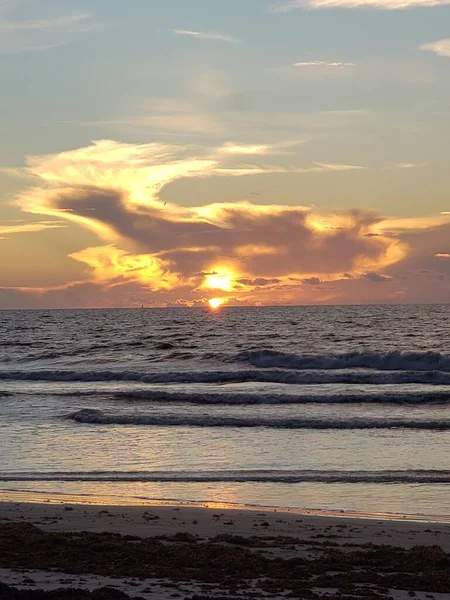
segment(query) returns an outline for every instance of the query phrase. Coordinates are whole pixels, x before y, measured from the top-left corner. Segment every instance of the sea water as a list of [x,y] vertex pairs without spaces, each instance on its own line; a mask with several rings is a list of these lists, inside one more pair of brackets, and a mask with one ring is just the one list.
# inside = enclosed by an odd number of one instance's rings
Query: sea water
[[450,305],[420,306],[270,307],[205,309],[200,308],[38,311],[0,311],[0,490],[25,490],[44,493],[104,495],[119,498],[146,498],[209,501],[369,512],[435,515],[450,515]]

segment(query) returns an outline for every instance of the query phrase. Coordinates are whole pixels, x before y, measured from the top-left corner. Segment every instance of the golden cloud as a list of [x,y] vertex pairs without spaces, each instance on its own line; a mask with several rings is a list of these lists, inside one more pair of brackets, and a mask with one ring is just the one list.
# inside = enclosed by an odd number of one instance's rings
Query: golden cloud
[[[318,301],[328,301],[337,295],[342,286],[371,285],[366,273],[377,273],[377,280],[392,281],[382,272],[406,261],[411,253],[412,235],[438,229],[450,223],[450,215],[418,219],[386,219],[370,209],[323,212],[302,206],[261,205],[248,202],[230,203],[215,203],[194,207],[162,202],[160,196],[163,187],[179,179],[195,177],[242,177],[249,174],[279,172],[280,167],[236,162],[246,155],[265,156],[269,146],[228,144],[208,150],[195,147],[158,144],[128,144],[102,140],[84,148],[28,159],[27,171],[35,185],[19,195],[17,202],[23,211],[75,222],[95,232],[101,241],[98,246],[83,249],[69,256],[86,265],[88,281],[77,285],[90,285],[93,290],[131,287],[139,303],[143,295],[153,294],[154,301],[160,303],[182,300],[191,305],[217,297],[226,302],[291,302],[308,301],[313,293]],[[320,164],[330,175],[349,166]]]
[[50,229],[56,229],[61,228],[67,226],[63,223],[54,221],[39,221],[37,222],[27,223],[21,222],[17,222],[0,225],[0,236],[10,237],[10,235],[22,233],[39,232],[44,231]]

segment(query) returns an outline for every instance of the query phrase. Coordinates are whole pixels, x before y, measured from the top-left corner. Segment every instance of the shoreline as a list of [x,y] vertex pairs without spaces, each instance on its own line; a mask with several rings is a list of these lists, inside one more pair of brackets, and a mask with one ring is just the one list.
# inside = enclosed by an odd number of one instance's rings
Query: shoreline
[[450,515],[420,514],[380,512],[366,511],[368,512],[338,509],[325,509],[306,507],[292,507],[276,505],[245,504],[226,502],[157,498],[126,496],[79,494],[73,494],[61,492],[31,491],[26,490],[2,489],[0,493],[0,506],[4,503],[18,503],[40,505],[76,505],[118,507],[125,509],[132,507],[183,507],[247,511],[251,512],[262,511],[272,513],[297,515],[307,517],[343,519],[381,520],[391,522],[450,524]]
[[0,495],[0,582],[19,590],[53,591],[63,587],[93,591],[107,587],[105,598],[120,598],[107,593],[113,589],[124,594],[123,599],[168,600],[172,598],[214,600],[226,597],[230,600],[300,598],[308,600],[354,598],[407,600],[412,589],[417,600],[427,600],[431,591],[435,600],[448,599],[450,590],[450,523],[355,517],[345,513],[336,514],[284,512],[274,508],[229,506],[225,504],[158,502],[132,505],[73,503],[67,498],[44,502],[24,502],[17,499],[2,500]]

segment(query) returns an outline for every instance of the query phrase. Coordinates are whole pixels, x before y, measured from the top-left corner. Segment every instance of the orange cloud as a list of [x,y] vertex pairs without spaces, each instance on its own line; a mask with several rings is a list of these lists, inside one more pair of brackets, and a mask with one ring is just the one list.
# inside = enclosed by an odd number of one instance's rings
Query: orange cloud
[[136,282],[147,285],[153,290],[161,290],[172,289],[180,285],[178,277],[169,271],[170,264],[150,255],[132,255],[112,246],[101,246],[103,247],[87,248],[69,256],[88,265],[92,275],[92,280],[98,283],[105,283],[111,285],[127,281]]
[[[410,219],[384,218],[370,209],[327,212],[301,206],[261,205],[246,202],[189,207],[161,202],[160,191],[169,183],[185,177],[244,176],[248,174],[278,172],[279,168],[260,164],[241,164],[242,155],[254,153],[260,160],[268,151],[264,145],[227,145],[211,150],[155,144],[126,144],[101,140],[87,147],[54,155],[30,158],[27,171],[36,184],[21,194],[16,201],[24,211],[76,222],[97,234],[101,244],[70,254],[71,258],[86,264],[86,280],[61,289],[35,291],[41,297],[66,299],[80,293],[105,299],[102,290],[114,290],[114,299],[127,297],[129,303],[183,303],[195,305],[219,296],[224,302],[265,303],[331,302],[340,300],[352,289],[353,301],[365,296],[367,289],[375,302],[378,287],[395,299],[408,279],[395,278],[394,269],[412,270],[412,259],[424,269],[439,251],[450,224],[450,215]],[[330,177],[346,166],[322,164]],[[21,290],[29,298],[34,290]]]

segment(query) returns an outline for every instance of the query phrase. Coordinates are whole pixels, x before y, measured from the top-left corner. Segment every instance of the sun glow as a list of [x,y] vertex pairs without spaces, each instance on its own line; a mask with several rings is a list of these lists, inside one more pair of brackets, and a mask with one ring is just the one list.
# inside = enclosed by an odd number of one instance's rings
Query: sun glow
[[220,298],[213,298],[208,301],[210,308],[213,308],[211,309],[215,310],[221,307],[224,303],[225,302],[224,299]]
[[228,272],[215,272],[206,276],[203,286],[210,289],[216,289],[224,291],[233,291],[233,275]]

